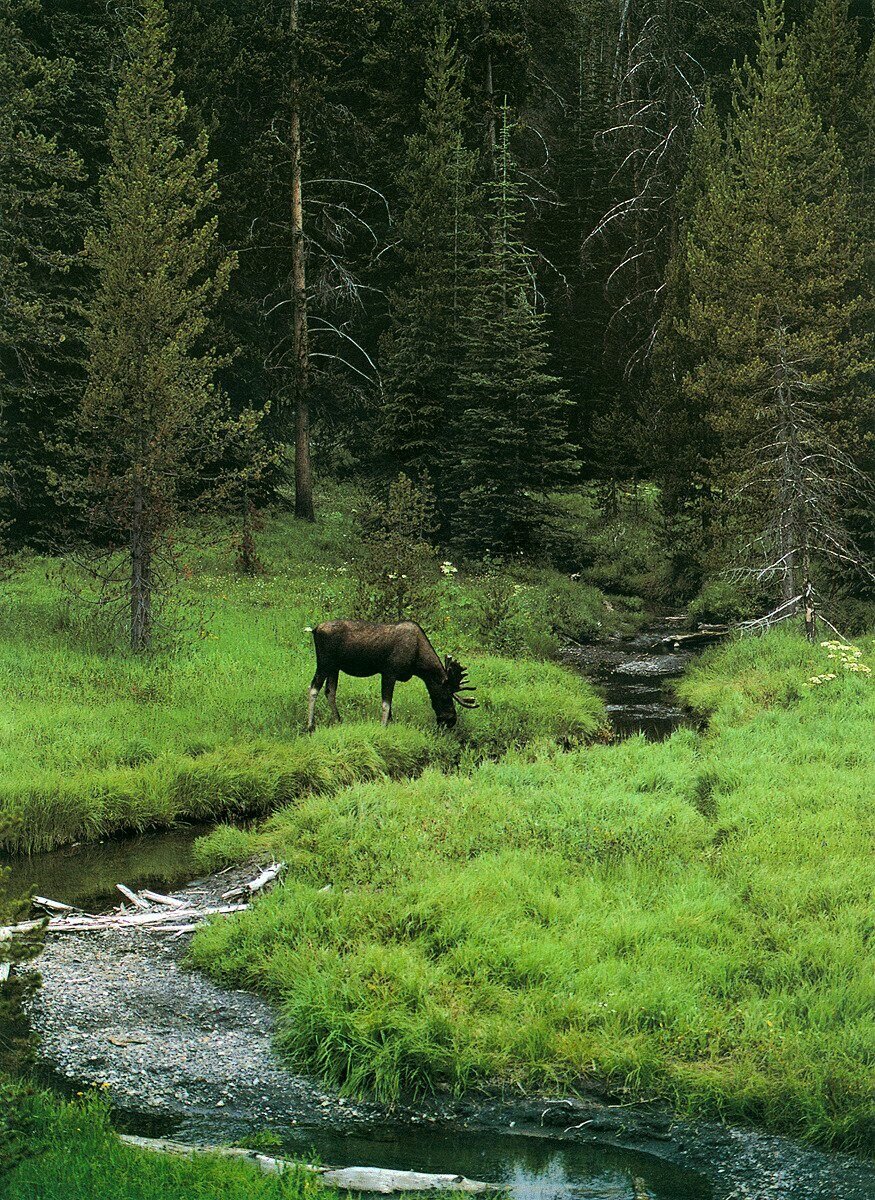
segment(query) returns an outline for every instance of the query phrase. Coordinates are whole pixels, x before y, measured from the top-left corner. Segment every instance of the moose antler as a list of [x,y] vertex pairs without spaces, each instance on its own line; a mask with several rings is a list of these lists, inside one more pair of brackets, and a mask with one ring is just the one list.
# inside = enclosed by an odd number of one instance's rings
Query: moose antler
[[477,689],[467,684],[467,669],[450,655],[447,655],[444,663],[447,676],[447,681],[453,688],[453,700],[462,707],[469,709],[477,707],[477,703],[473,700],[461,697],[458,693],[474,691]]

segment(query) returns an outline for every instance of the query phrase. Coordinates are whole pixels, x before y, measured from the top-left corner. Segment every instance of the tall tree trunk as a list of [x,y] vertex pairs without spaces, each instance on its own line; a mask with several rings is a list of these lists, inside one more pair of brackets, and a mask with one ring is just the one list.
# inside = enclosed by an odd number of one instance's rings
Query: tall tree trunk
[[[489,157],[489,166],[491,174],[496,168],[497,134],[496,114],[494,100],[493,59],[492,52],[487,44],[487,50],[485,80],[485,90],[487,109],[487,117],[486,140]],[[490,23],[489,12],[484,14],[482,30],[484,38],[488,40],[490,32]]]
[[807,545],[803,555],[803,594],[804,614],[806,637],[812,644],[816,639],[816,627],[817,621],[813,587],[810,577],[810,560]]
[[777,329],[778,360],[775,366],[775,388],[777,394],[782,452],[782,477],[780,481],[781,507],[780,524],[781,552],[784,568],[782,578],[782,601],[788,605],[799,593],[797,589],[797,517],[799,505],[795,437],[785,347],[785,331],[780,323]]
[[290,0],[290,30],[293,41],[292,111],[290,118],[290,144],[292,156],[292,182],[291,186],[293,338],[294,383],[296,411],[295,422],[295,514],[300,519],[314,520],[310,449],[309,366],[306,276],[301,161],[300,85],[297,42],[298,22],[298,0]]
[[130,642],[132,650],[138,654],[147,650],[150,644],[152,628],[152,546],[146,518],[146,503],[142,485],[137,481],[134,491],[130,539]]

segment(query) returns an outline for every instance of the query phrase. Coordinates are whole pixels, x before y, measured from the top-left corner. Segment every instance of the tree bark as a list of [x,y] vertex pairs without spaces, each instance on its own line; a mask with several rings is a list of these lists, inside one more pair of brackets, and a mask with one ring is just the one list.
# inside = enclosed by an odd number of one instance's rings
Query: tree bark
[[296,37],[298,30],[298,0],[290,0],[290,30],[293,41],[292,111],[290,118],[290,144],[292,159],[291,203],[292,239],[292,275],[293,343],[295,410],[295,514],[298,518],[314,521],[314,511],[312,487],[310,441],[309,376],[309,349],[302,183],[301,156],[300,82]]
[[147,650],[150,644],[152,628],[152,590],[153,586],[151,538],[147,527],[145,495],[142,484],[138,481],[135,485],[134,491],[130,543],[130,642],[132,650],[138,654]]

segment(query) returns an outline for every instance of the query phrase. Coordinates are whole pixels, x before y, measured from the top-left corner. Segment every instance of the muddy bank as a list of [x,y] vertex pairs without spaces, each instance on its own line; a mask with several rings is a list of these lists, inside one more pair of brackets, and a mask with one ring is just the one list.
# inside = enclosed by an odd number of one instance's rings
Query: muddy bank
[[[687,1197],[712,1195],[717,1200],[868,1200],[875,1192],[875,1166],[859,1159],[810,1151],[784,1139],[738,1128],[678,1120],[665,1105],[623,1105],[602,1094],[562,1099],[503,1094],[438,1097],[426,1104],[392,1108],[347,1100],[288,1070],[272,1046],[274,1023],[270,1006],[250,993],[219,987],[182,964],[189,935],[174,937],[139,930],[53,937],[36,963],[44,984],[30,1002],[30,1020],[41,1041],[40,1066],[53,1080],[74,1089],[93,1084],[106,1090],[128,1128],[194,1141],[233,1141],[270,1129],[285,1146],[303,1152],[315,1146],[326,1161],[346,1165],[374,1148],[377,1164],[428,1170],[414,1131],[428,1131],[432,1143],[448,1142],[448,1157],[461,1155],[466,1136],[549,1138],[570,1147],[619,1147],[685,1172],[687,1180],[708,1180],[652,1193]],[[252,873],[251,867],[179,888],[174,895],[210,902]],[[380,1162],[379,1147],[393,1147],[413,1161]]]

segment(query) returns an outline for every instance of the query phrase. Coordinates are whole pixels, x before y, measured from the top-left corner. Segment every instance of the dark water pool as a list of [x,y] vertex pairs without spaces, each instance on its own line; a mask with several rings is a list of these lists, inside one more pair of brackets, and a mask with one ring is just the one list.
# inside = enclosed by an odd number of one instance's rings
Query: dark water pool
[[30,892],[95,912],[110,908],[123,901],[115,886],[119,883],[135,888],[170,889],[190,880],[195,873],[192,851],[195,840],[210,830],[210,825],[187,825],[164,831],[154,831],[134,836],[109,839],[98,843],[74,846],[29,857],[0,855],[0,866],[8,870],[5,886],[9,897],[27,896]]
[[295,1140],[284,1139],[283,1149],[300,1157],[311,1157],[314,1151],[322,1163],[394,1167],[438,1173],[457,1173],[503,1186],[519,1200],[705,1200],[712,1194],[706,1180],[647,1155],[601,1146],[577,1147],[535,1138],[503,1135],[442,1133],[425,1128],[384,1135],[383,1141],[368,1137],[317,1136],[304,1130]]

